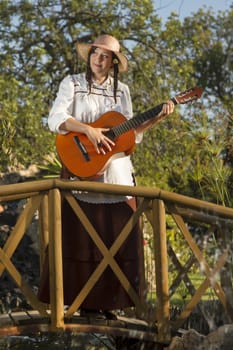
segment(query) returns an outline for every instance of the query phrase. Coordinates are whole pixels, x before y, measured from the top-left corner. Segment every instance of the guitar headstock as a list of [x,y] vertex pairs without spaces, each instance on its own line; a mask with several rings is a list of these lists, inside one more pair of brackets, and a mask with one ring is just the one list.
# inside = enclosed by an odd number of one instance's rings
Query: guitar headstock
[[184,91],[179,94],[174,97],[176,98],[174,98],[177,104],[185,104],[193,101],[196,100],[201,97],[203,90],[202,88],[198,87],[194,87],[189,89],[185,91]]

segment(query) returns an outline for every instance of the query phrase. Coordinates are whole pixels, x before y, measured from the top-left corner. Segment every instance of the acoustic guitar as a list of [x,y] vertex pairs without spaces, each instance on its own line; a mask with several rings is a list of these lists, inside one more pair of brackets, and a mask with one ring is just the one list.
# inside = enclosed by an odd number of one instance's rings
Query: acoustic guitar
[[[90,123],[91,126],[97,128],[109,128],[105,135],[116,143],[111,152],[106,150],[106,154],[98,154],[94,146],[84,134],[76,132],[70,132],[64,135],[60,134],[56,134],[56,149],[61,161],[72,174],[80,178],[86,179],[95,177],[101,175],[108,165],[110,160],[128,155],[133,152],[135,145],[135,129],[144,122],[157,116],[159,122],[162,118],[159,115],[163,106],[163,102],[155,107],[147,111],[128,120],[124,116],[124,115],[116,111],[108,111],[98,118],[94,123]],[[193,87],[179,94],[171,99],[175,105],[180,104],[185,104],[201,97],[202,93],[202,89],[198,87]]]

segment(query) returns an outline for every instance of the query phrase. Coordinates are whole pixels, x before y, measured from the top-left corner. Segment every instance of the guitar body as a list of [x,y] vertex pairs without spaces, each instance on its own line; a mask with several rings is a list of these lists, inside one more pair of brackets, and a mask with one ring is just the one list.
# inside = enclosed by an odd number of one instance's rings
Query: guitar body
[[[132,129],[115,138],[112,138],[115,143],[115,145],[111,151],[106,151],[106,154],[98,154],[96,150],[85,134],[81,133],[71,132],[65,135],[57,134],[56,139],[56,148],[61,161],[73,175],[75,175],[81,178],[92,178],[102,174],[108,165],[111,159],[122,157],[130,154],[133,152],[135,144],[135,133]],[[93,123],[88,124],[95,128],[111,128],[125,122],[127,120],[121,113],[114,111],[110,111],[105,113],[97,120]]]

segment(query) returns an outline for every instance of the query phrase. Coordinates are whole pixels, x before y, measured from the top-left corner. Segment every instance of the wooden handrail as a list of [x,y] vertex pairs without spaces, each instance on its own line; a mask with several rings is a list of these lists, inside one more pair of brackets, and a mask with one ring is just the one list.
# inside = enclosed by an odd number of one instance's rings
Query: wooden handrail
[[40,180],[14,184],[4,185],[0,185],[0,201],[15,199],[17,195],[22,195],[22,198],[27,198],[28,195],[33,196],[42,191],[42,192],[50,190],[53,188],[58,188],[61,190],[80,190],[93,192],[97,192],[120,195],[130,195],[152,199],[160,199],[169,204],[175,204],[181,207],[189,207],[190,209],[194,209],[205,212],[209,215],[214,215],[223,218],[233,219],[233,209],[201,200],[156,188],[140,186],[133,187],[131,186],[106,184],[102,183],[95,183],[88,181],[71,181],[54,178],[55,179]]

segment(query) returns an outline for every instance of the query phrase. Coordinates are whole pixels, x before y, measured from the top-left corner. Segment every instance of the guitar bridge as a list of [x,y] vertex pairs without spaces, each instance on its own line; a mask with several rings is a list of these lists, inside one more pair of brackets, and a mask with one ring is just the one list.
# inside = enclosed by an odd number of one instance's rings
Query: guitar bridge
[[90,158],[88,153],[85,147],[76,134],[73,139],[80,150],[85,160],[88,162],[90,161]]

